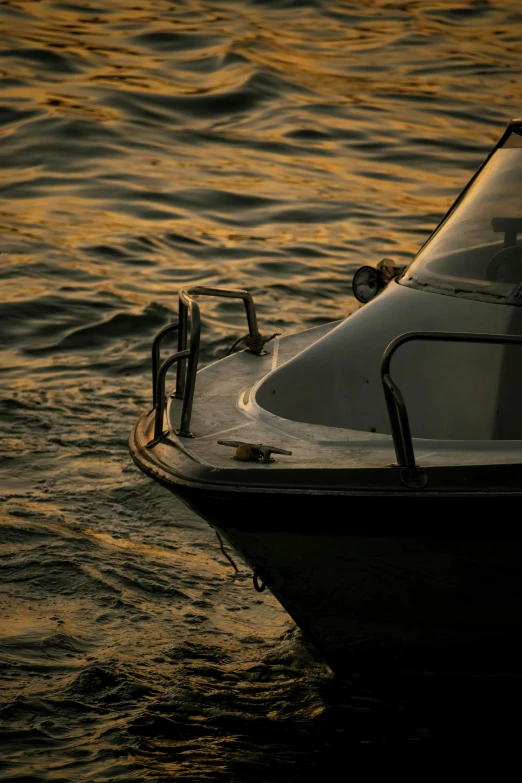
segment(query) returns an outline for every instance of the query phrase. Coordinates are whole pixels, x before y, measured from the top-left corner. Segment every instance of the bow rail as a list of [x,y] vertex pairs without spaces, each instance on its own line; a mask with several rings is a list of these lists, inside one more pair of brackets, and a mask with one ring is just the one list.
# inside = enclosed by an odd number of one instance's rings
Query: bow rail
[[[252,297],[247,291],[239,289],[225,289],[200,286],[190,288],[183,288],[179,293],[178,320],[163,327],[154,339],[152,347],[152,400],[155,413],[153,439],[148,443],[148,447],[154,446],[164,437],[163,424],[165,409],[165,383],[167,373],[171,366],[177,364],[176,381],[174,397],[183,401],[180,426],[176,433],[183,437],[193,437],[190,427],[199,357],[201,324],[200,307],[194,296],[208,296],[233,299],[241,299],[244,303],[248,327],[247,350],[260,356],[263,348],[263,339],[259,331],[255,307]],[[160,365],[160,350],[164,337],[171,332],[177,332],[178,338],[177,343],[178,351],[167,359]]]

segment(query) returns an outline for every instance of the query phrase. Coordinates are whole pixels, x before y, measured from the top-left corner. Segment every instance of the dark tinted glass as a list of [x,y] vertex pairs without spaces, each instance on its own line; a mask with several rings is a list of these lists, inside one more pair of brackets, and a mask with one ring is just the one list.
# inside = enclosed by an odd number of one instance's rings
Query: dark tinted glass
[[518,293],[522,293],[522,137],[513,134],[505,146],[496,151],[457,206],[424,247],[401,279],[403,284],[447,294],[501,303],[518,304]]

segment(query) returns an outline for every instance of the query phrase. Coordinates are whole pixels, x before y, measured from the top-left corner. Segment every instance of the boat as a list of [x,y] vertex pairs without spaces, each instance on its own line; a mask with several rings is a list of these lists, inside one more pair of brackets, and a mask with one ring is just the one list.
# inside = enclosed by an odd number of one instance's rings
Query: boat
[[[179,292],[179,318],[161,329],[152,344],[152,406],[137,422],[130,435],[130,454],[139,468],[172,492],[212,526],[252,569],[255,589],[271,591],[335,673],[391,666],[438,671],[503,671],[517,666],[522,646],[522,543],[516,510],[522,497],[522,168],[522,120],[512,120],[497,144],[410,264],[402,267],[390,259],[357,270],[352,287],[361,307],[345,319],[284,336],[261,332],[252,298],[247,291],[194,286]],[[207,296],[234,299],[245,309],[248,331],[237,351],[199,370],[200,310]],[[161,360],[161,346],[177,337],[177,351]]]

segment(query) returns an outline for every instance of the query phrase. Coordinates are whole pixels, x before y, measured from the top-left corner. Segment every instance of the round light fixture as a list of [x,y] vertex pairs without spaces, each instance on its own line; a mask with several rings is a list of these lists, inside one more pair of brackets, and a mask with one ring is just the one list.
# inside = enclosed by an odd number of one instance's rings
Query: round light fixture
[[354,295],[358,301],[365,304],[372,300],[383,286],[383,282],[382,277],[378,270],[373,267],[367,266],[363,266],[358,269],[353,278],[352,286]]

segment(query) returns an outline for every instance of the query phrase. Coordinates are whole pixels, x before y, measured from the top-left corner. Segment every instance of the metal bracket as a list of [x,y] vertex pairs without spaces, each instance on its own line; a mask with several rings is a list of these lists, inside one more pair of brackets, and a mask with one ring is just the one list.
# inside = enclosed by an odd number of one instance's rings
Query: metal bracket
[[256,592],[261,593],[266,589],[267,584],[264,576],[257,567],[254,571],[252,576],[253,580],[253,585]]
[[236,448],[235,460],[244,461],[255,461],[265,463],[276,461],[271,457],[272,453],[291,456],[293,452],[277,447],[260,444],[253,444],[241,441],[223,440],[219,440],[217,444]]

